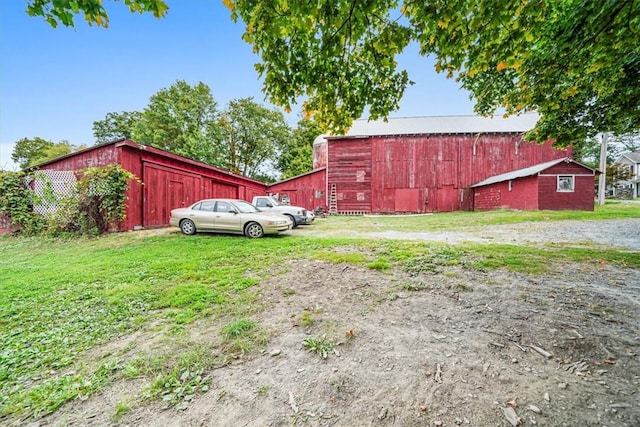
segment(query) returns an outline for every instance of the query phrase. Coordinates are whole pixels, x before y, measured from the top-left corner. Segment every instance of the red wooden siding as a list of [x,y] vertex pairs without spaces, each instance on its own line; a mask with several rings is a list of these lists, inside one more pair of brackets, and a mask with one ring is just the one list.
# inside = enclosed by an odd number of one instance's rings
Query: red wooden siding
[[538,209],[538,176],[531,176],[497,183],[477,188],[474,197],[474,209],[479,211],[506,208],[510,209],[531,210]]
[[320,206],[325,210],[327,209],[326,202],[326,170],[322,168],[303,175],[270,185],[267,190],[270,194],[285,194],[290,197],[290,205],[303,207],[308,210],[313,210]]
[[103,145],[92,147],[86,150],[63,157],[41,166],[42,169],[68,170],[77,170],[92,166],[104,166],[109,164],[118,163],[125,169],[137,176],[144,184],[132,183],[127,195],[127,217],[120,227],[121,230],[128,230],[141,226],[148,227],[168,225],[170,210],[177,207],[187,206],[202,198],[218,197],[251,199],[256,195],[266,194],[266,184],[243,176],[233,174],[228,171],[185,158],[174,154],[126,140],[122,140]]
[[329,141],[328,150],[328,161],[327,176],[329,189],[335,183],[338,211],[363,212],[371,212],[372,174],[372,145],[369,139],[350,139],[348,144],[340,145],[338,150],[333,148],[337,146],[337,141]]
[[[577,163],[564,161],[531,176],[507,180],[479,187],[474,188],[474,210],[486,210],[504,208],[525,210],[529,209],[552,210],[594,210],[594,182],[595,176],[593,171]],[[558,191],[558,176],[574,176],[574,191]]]
[[[594,200],[595,194],[594,190],[595,176],[592,171],[576,163],[567,163],[563,162],[542,172],[539,177],[538,192],[539,196],[539,209],[544,210],[562,210],[566,209],[573,210],[594,210]],[[567,175],[574,176],[574,191],[568,192],[557,191],[558,179],[558,175]]]
[[42,169],[48,169],[74,171],[87,168],[107,165],[120,162],[120,149],[113,144],[101,146],[65,156],[61,158],[48,163],[40,167]]
[[239,186],[220,182],[213,179],[205,178],[203,182],[203,193],[201,198],[238,198],[238,187]]
[[195,174],[179,172],[173,169],[146,162],[143,169],[143,179],[145,183],[144,190],[144,206],[145,206],[142,225],[145,227],[162,226],[167,224],[171,209],[188,206],[200,199],[201,177]]
[[570,156],[571,150],[554,150],[550,142],[542,145],[522,141],[521,136],[514,134],[488,134],[484,135],[457,134],[453,135],[383,136],[365,138],[335,138],[328,141],[328,156],[327,179],[328,189],[335,183],[337,192],[337,206],[339,212],[370,212],[379,213],[402,212],[441,212],[472,208],[470,185],[492,176],[559,158]]
[[561,192],[557,191],[557,176],[549,175],[546,176],[542,175],[539,178],[539,209],[544,210],[594,210],[594,176],[576,176],[574,184],[576,189],[572,192]]

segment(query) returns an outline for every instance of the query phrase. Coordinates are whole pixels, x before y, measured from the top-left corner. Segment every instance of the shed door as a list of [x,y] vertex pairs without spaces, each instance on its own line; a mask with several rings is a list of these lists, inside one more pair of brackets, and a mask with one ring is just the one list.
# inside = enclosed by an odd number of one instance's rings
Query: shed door
[[452,185],[444,185],[437,189],[437,206],[438,212],[448,212],[455,211],[459,209],[459,191]]
[[144,182],[143,221],[143,226],[148,227],[169,225],[169,218],[171,209],[188,206],[200,199],[200,176],[182,172],[145,162],[143,171]]
[[173,180],[169,180],[169,188],[170,208],[173,209],[182,207],[186,207],[184,196],[184,186],[183,182]]

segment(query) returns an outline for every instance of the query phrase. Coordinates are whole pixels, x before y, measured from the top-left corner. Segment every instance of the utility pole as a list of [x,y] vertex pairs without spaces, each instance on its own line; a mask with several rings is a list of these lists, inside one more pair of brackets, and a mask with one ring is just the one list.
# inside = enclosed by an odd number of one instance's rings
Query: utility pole
[[600,172],[598,188],[598,205],[603,207],[605,200],[606,172],[606,166],[608,134],[603,132],[602,136],[602,140],[600,158]]

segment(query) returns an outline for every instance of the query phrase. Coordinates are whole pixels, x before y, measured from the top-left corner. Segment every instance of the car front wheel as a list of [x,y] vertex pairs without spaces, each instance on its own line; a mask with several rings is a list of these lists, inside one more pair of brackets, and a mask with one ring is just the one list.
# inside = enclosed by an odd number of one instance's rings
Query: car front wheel
[[192,235],[196,233],[196,229],[195,225],[193,221],[189,219],[185,219],[180,222],[180,228],[183,234],[188,235]]
[[285,214],[292,222],[292,228],[296,228],[298,225],[294,216],[289,214]]
[[249,222],[245,227],[245,235],[250,238],[259,238],[263,236],[264,235],[264,231],[261,225],[255,222]]

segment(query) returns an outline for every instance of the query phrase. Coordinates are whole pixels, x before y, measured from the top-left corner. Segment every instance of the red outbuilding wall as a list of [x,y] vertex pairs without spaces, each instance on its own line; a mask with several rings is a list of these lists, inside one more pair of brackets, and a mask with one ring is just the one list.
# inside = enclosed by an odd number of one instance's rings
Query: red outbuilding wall
[[[529,209],[552,210],[594,210],[594,181],[596,171],[569,159],[565,159],[558,162],[536,165],[523,171],[513,171],[504,175],[491,177],[488,181],[493,183],[486,184],[480,183],[473,187],[474,205],[474,210],[487,210],[503,208],[525,210]],[[573,190],[568,190],[559,189],[559,177],[573,177]]]
[[477,188],[474,195],[474,210],[482,211],[506,208],[510,209],[529,210],[533,210],[538,209],[538,176],[530,176],[497,183]]
[[224,197],[250,200],[256,195],[266,194],[266,184],[259,181],[232,173],[228,171],[128,140],[121,140],[87,149],[41,165],[40,169],[66,170],[77,171],[88,167],[101,166],[117,163],[140,179],[142,183],[132,182],[127,195],[127,217],[121,225],[120,230],[128,230],[138,227],[152,227],[169,225],[170,209],[187,206],[202,198]]
[[336,186],[337,206],[338,212],[388,213],[395,212],[438,212],[473,209],[471,185],[492,176],[555,159],[571,156],[571,150],[555,150],[550,142],[542,145],[523,141],[520,134],[435,134],[431,135],[356,137],[333,137],[328,141],[327,188],[331,191],[332,184]]
[[[575,163],[565,163],[563,162],[548,169],[540,173],[538,187],[538,198],[539,200],[538,209],[545,210],[594,210],[594,195],[595,174],[579,164]],[[558,176],[562,175],[574,177],[574,191],[558,191]]]
[[286,180],[272,184],[266,189],[270,194],[285,195],[289,196],[290,204],[294,206],[299,206],[312,211],[319,207],[326,211],[326,171],[324,167],[305,174]]

